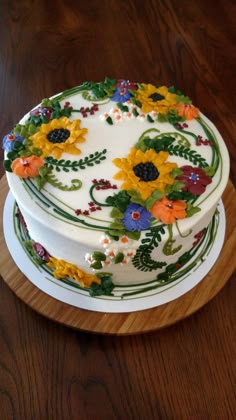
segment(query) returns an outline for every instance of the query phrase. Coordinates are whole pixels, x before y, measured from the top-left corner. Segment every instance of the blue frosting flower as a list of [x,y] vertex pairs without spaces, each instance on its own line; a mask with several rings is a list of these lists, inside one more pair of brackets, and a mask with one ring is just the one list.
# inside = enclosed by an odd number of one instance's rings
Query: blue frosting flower
[[111,100],[116,102],[123,103],[129,100],[132,96],[132,95],[129,91],[127,87],[119,86],[114,93],[112,98],[111,99]]
[[123,220],[122,221],[126,229],[130,231],[135,231],[133,230],[140,231],[149,228],[151,221],[152,214],[150,212],[140,205],[134,203],[130,203],[125,211]]
[[3,139],[2,146],[3,149],[7,152],[9,152],[13,150],[13,147],[16,141],[17,142],[21,143],[25,140],[20,135],[16,135],[12,133],[8,133],[10,134],[5,135]]

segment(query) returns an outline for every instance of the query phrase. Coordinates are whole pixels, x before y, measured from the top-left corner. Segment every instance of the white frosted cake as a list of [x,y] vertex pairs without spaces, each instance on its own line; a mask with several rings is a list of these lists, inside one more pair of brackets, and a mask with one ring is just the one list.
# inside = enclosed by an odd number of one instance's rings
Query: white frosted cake
[[214,240],[214,218],[218,203],[226,186],[229,174],[229,161],[227,149],[217,129],[192,103],[190,99],[175,88],[106,78],[103,83],[87,82],[44,101],[24,117],[3,140],[5,155],[4,164],[10,189],[17,203],[17,214],[19,238],[29,256],[35,264],[39,264],[59,281],[82,288],[92,296],[113,294],[116,288],[132,285],[142,285],[144,289],[176,281],[187,273],[199,259],[207,258],[207,251]]

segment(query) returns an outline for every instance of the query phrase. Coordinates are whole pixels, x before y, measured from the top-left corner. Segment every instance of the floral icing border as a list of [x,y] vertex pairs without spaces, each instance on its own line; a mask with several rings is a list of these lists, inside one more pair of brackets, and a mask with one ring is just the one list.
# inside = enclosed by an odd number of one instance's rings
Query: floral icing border
[[[217,209],[208,227],[201,230],[194,237],[194,241],[190,250],[178,257],[174,263],[168,265],[163,272],[158,274],[155,279],[142,283],[129,286],[126,284],[117,286],[113,284],[112,277],[112,273],[105,271],[95,275],[88,273],[76,266],[63,260],[58,260],[49,254],[42,245],[31,239],[24,219],[16,203],[13,209],[13,221],[15,234],[31,262],[48,276],[52,276],[58,282],[82,291],[93,297],[103,296],[107,299],[112,299],[119,300],[133,298],[140,295],[152,293],[162,288],[188,276],[194,270],[200,266],[209,253],[215,241],[220,221],[220,213]],[[111,244],[110,239],[104,236],[103,239],[105,248]]]

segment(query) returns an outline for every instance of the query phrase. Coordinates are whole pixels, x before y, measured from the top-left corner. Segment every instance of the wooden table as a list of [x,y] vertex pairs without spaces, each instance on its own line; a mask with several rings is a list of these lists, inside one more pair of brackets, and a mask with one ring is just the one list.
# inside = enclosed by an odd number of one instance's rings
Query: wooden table
[[[143,335],[121,337],[94,335],[66,328],[39,315],[17,298],[1,278],[0,282],[0,419],[80,419],[209,419],[234,419],[236,410],[235,385],[236,358],[235,335],[235,275],[233,275],[224,288],[210,303],[190,317],[171,327]],[[43,98],[88,80],[101,81],[105,76],[172,85],[185,92],[217,126],[224,138],[231,156],[231,180],[235,182],[236,172],[236,111],[236,90],[235,85],[236,63],[236,6],[234,1],[186,1],[137,0],[43,1],[1,1],[0,22],[0,131],[2,138],[22,116]]]

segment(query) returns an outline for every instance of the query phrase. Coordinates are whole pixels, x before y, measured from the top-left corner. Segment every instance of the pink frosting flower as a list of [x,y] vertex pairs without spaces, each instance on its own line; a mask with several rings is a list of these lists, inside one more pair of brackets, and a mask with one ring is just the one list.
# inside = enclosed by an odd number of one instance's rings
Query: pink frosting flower
[[193,194],[194,195],[198,195],[202,194],[205,190],[207,185],[209,185],[212,181],[211,177],[207,175],[203,169],[186,165],[187,166],[183,166],[179,169],[181,169],[183,173],[177,177],[175,178],[184,183],[183,191],[187,191]]

